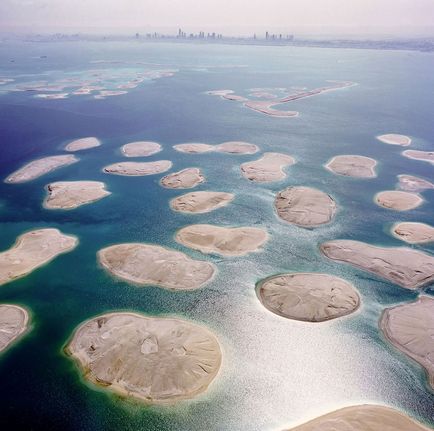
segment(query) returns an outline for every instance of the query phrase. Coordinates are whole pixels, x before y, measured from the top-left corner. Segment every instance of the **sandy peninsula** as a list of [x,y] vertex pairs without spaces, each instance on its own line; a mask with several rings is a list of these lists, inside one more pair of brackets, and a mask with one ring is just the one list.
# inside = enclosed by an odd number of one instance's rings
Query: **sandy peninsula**
[[427,224],[414,222],[402,222],[395,224],[392,228],[392,234],[396,237],[408,243],[413,244],[420,244],[434,242],[434,227]]
[[170,205],[173,210],[188,213],[200,214],[209,212],[227,205],[234,199],[234,195],[230,193],[205,191],[198,191],[185,194],[171,200]]
[[105,189],[105,185],[103,182],[93,181],[70,181],[66,182],[57,182],[46,185],[48,194],[44,202],[44,206],[49,209],[74,209],[82,205],[88,204],[99,200],[111,194],[110,192]]
[[65,351],[75,359],[86,379],[97,385],[124,396],[138,399],[150,404],[169,404],[180,400],[193,398],[206,390],[218,373],[223,355],[218,341],[213,333],[206,328],[181,319],[154,317],[150,317],[140,314],[124,312],[116,312],[99,316],[83,323],[77,328]]
[[245,255],[251,252],[258,251],[268,238],[268,232],[262,229],[251,227],[247,227],[229,228],[205,224],[196,224],[180,229],[177,233],[175,238],[177,242],[206,254],[217,254],[225,256],[240,256]]
[[359,178],[371,178],[376,177],[375,167],[377,164],[376,160],[368,157],[356,155],[338,155],[333,158],[327,163],[325,167],[330,171],[334,173],[339,175],[352,177]]
[[25,276],[37,268],[51,261],[60,254],[68,252],[75,248],[78,243],[77,237],[63,234],[58,229],[48,228],[31,231],[23,234],[18,237],[14,245],[8,250],[0,253],[0,285],[7,283],[15,279]]
[[386,407],[374,405],[361,405],[357,406],[353,406],[340,409],[319,417],[287,431],[429,431],[429,429],[410,418],[406,415],[394,409]]
[[100,146],[101,142],[95,137],[85,137],[87,138],[83,138],[75,140],[69,143],[65,148],[66,151],[73,152],[77,151],[84,150]]
[[399,211],[406,211],[414,209],[421,205],[424,201],[422,197],[417,194],[409,192],[391,190],[393,191],[384,191],[376,194],[374,200],[378,205],[388,209]]
[[121,162],[110,165],[103,168],[103,172],[110,174],[126,176],[142,176],[153,175],[165,172],[172,167],[172,162],[168,160],[159,160],[161,161],[147,162]]
[[289,187],[278,193],[274,203],[278,216],[287,222],[302,227],[310,228],[319,226],[330,222],[334,216],[336,209],[336,203],[329,195],[319,190],[307,187]]
[[434,355],[434,340],[432,336],[434,332],[434,298],[423,295],[413,302],[386,309],[383,313],[380,322],[380,327],[388,341],[392,343],[396,348],[424,367],[429,378],[429,384],[434,390],[434,363],[432,359]]
[[186,189],[195,187],[205,181],[205,178],[199,168],[188,168],[186,169],[172,173],[162,178],[160,182],[163,187],[173,189]]
[[103,267],[115,276],[138,285],[153,285],[172,290],[190,290],[200,288],[213,278],[216,268],[209,262],[192,259],[182,252],[154,245],[139,243],[125,243],[104,248],[98,252],[98,259]]
[[352,313],[359,307],[360,299],[358,292],[352,284],[340,278],[328,274],[310,273],[292,273],[270,277],[258,283],[257,294],[262,304],[270,311],[285,318],[309,322],[321,322],[341,317]]
[[197,143],[187,143],[183,144],[178,144],[173,146],[174,149],[178,151],[183,153],[196,154],[206,153],[214,151],[214,146],[209,144]]
[[377,135],[377,139],[382,142],[388,144],[392,145],[405,146],[409,146],[412,142],[411,138],[405,135],[397,134],[386,134],[378,136]]
[[254,144],[249,143],[241,141],[229,141],[215,146],[215,150],[218,152],[241,155],[246,155],[253,154],[259,151],[259,147]]
[[161,151],[162,149],[161,145],[155,142],[147,141],[136,141],[138,142],[133,142],[126,144],[121,147],[121,151],[124,156],[129,157],[145,157],[150,156],[157,153]]
[[420,192],[429,189],[434,189],[434,184],[428,181],[421,178],[409,175],[399,175],[398,178],[399,181],[398,186],[401,190],[411,192]]
[[43,175],[62,167],[70,165],[80,160],[73,155],[59,155],[57,156],[51,156],[35,160],[25,165],[7,177],[5,182],[10,183],[21,183],[33,180]]
[[416,160],[422,161],[426,161],[431,163],[434,164],[434,151],[429,151],[411,150],[407,150],[402,153],[405,157]]
[[324,243],[320,247],[322,253],[327,257],[333,260],[347,263],[380,276],[395,284],[407,289],[414,290],[434,282],[434,257],[414,249],[403,247],[379,247],[358,241],[346,240],[337,240]]
[[24,334],[28,330],[29,316],[27,310],[19,306],[8,304],[0,304],[0,353]]
[[290,156],[285,154],[268,152],[264,154],[259,160],[243,163],[241,166],[241,170],[244,177],[255,182],[269,182],[278,181],[287,177],[283,169],[294,164],[295,160]]

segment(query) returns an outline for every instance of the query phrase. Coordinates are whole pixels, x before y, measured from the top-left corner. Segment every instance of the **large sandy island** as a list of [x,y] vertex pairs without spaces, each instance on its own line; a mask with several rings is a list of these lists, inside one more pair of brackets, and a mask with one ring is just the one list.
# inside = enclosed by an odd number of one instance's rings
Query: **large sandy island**
[[246,155],[253,154],[259,151],[259,147],[254,144],[249,143],[241,141],[230,141],[215,146],[215,150],[218,152],[241,155]]
[[106,173],[125,176],[144,176],[157,174],[165,172],[172,167],[172,162],[168,160],[159,160],[161,161],[147,162],[123,162],[117,163],[104,167],[103,170]]
[[290,187],[278,193],[275,200],[275,207],[280,218],[292,224],[303,227],[316,227],[331,221],[336,211],[336,203],[329,195],[319,190],[307,187]]
[[434,298],[427,296],[421,296],[414,302],[408,303],[391,308],[385,310],[380,321],[380,326],[386,338],[398,349],[410,357],[424,367],[429,377],[430,386],[434,389],[434,364],[433,360],[434,354]]
[[209,212],[227,205],[229,203],[234,199],[234,195],[230,193],[205,191],[198,191],[185,194],[171,200],[170,203],[171,208],[177,211],[183,212],[200,214]]
[[357,309],[360,303],[359,294],[352,284],[340,278],[328,274],[310,273],[293,273],[279,275],[268,278],[259,283],[257,291],[260,301],[267,309],[276,314],[289,319],[312,322],[321,322],[344,316],[353,312]]
[[386,407],[374,405],[361,405],[357,406],[353,406],[340,409],[319,417],[287,431],[429,431],[429,429],[413,420],[406,415],[396,410]]
[[117,312],[99,316],[85,322],[77,328],[65,351],[77,361],[86,378],[95,384],[127,397],[131,397],[153,404],[167,404],[180,400],[192,398],[205,391],[218,373],[221,363],[222,355],[220,345],[214,334],[204,327],[179,319],[155,317],[149,317],[139,314],[123,312]]
[[409,175],[399,175],[398,178],[399,181],[398,186],[401,190],[405,191],[414,192],[420,192],[427,189],[434,189],[434,184],[424,179]]
[[161,145],[155,142],[147,141],[136,141],[138,142],[133,142],[126,144],[121,147],[121,151],[125,157],[145,157],[150,156],[159,152],[162,150]]
[[434,242],[434,227],[427,224],[414,222],[400,222],[402,223],[395,224],[392,228],[392,234],[398,238],[408,243],[413,244],[418,244]]
[[405,146],[409,146],[412,142],[411,138],[405,135],[397,134],[385,134],[383,135],[377,136],[377,139],[384,143],[392,145]]
[[192,259],[182,252],[154,245],[138,243],[125,243],[104,248],[98,252],[99,261],[103,267],[116,276],[127,281],[140,285],[155,285],[163,288],[175,290],[188,290],[200,288],[212,279],[216,268],[209,262]]
[[62,234],[59,230],[50,228],[31,231],[23,234],[18,237],[15,244],[8,250],[0,253],[0,285],[7,283],[17,278],[23,277],[31,272],[35,269],[47,263],[52,260],[61,253],[65,253],[75,248],[78,243],[77,238],[73,236]]
[[421,205],[424,201],[422,197],[417,194],[409,192],[391,190],[393,191],[384,191],[376,194],[374,199],[377,204],[385,208],[394,210],[399,211],[406,211],[414,209]]
[[286,177],[284,170],[284,168],[292,165],[296,162],[291,156],[280,153],[271,153],[266,153],[258,160],[244,163],[241,165],[241,169],[243,176],[252,181],[259,182],[267,182],[278,181]]
[[64,166],[70,165],[80,160],[73,155],[59,155],[57,156],[51,156],[35,160],[25,165],[7,177],[5,182],[10,183],[20,183],[33,180],[41,176]]
[[199,168],[188,168],[186,169],[172,173],[162,178],[160,182],[163,187],[174,189],[185,189],[192,188],[204,182],[205,178]]
[[101,142],[95,137],[85,137],[87,138],[83,138],[75,140],[69,143],[65,148],[66,151],[73,152],[92,148],[97,147],[101,145]]
[[377,164],[376,160],[368,157],[356,155],[338,155],[333,158],[326,164],[326,168],[332,172],[339,175],[360,178],[371,178],[376,177],[375,167]]
[[18,339],[28,328],[29,316],[27,310],[19,306],[7,304],[0,304],[0,353],[8,347],[12,343]]
[[208,153],[209,152],[214,151],[215,147],[213,145],[200,143],[187,143],[183,144],[178,144],[173,146],[174,149],[180,152],[194,154]]
[[110,192],[105,189],[105,185],[103,182],[93,181],[70,181],[66,182],[57,182],[49,184],[47,186],[48,195],[44,202],[44,206],[49,209],[73,209],[85,204],[91,203],[101,199],[111,194]]
[[434,164],[434,151],[429,151],[411,150],[407,150],[402,153],[405,157],[406,157],[411,159],[430,162],[430,163]]
[[404,247],[379,247],[358,241],[346,240],[337,240],[324,243],[320,248],[324,255],[333,260],[352,264],[357,267],[375,274],[401,286],[408,289],[416,289],[432,283],[434,279],[434,257],[417,250]]

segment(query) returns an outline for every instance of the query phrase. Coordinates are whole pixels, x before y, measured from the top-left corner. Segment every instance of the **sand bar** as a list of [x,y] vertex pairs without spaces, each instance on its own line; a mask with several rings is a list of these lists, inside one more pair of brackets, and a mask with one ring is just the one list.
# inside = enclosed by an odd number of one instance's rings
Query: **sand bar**
[[404,222],[396,224],[392,227],[392,234],[398,238],[408,243],[413,244],[420,244],[434,242],[434,227],[427,224],[414,222]]
[[429,151],[411,150],[407,150],[402,153],[405,157],[406,157],[411,159],[430,162],[430,163],[434,164],[434,151]]
[[241,164],[241,169],[243,176],[252,181],[259,182],[267,182],[278,181],[286,177],[284,170],[284,168],[292,165],[296,162],[291,156],[280,153],[266,153],[258,160]]
[[5,182],[10,183],[21,183],[33,180],[41,176],[64,166],[68,166],[80,160],[73,155],[59,155],[57,156],[51,156],[35,160],[25,165],[7,177]]
[[348,263],[357,267],[375,274],[401,286],[401,287],[413,290],[432,283],[434,279],[434,257],[414,249],[403,247],[379,247],[358,241],[346,240],[337,240],[323,243],[320,248],[323,254],[329,258],[336,261]]
[[259,148],[254,144],[249,143],[241,141],[229,141],[215,146],[215,150],[218,152],[228,153],[231,154],[244,155],[253,154],[259,151]]
[[138,142],[133,142],[126,144],[121,147],[121,151],[125,157],[145,157],[150,156],[159,152],[163,149],[160,144],[155,142],[147,141],[136,141]]
[[153,175],[165,172],[172,167],[172,162],[168,160],[159,160],[161,161],[147,162],[121,162],[110,165],[103,168],[103,172],[110,174],[126,176],[142,176]]
[[204,182],[205,178],[199,168],[189,168],[172,173],[162,178],[160,182],[162,186],[166,188],[177,189],[183,189],[192,188]]
[[19,236],[13,246],[8,250],[0,253],[0,285],[7,283],[17,278],[23,277],[39,267],[51,261],[60,254],[70,251],[76,247],[78,243],[77,237],[63,234],[58,229],[50,228],[27,232]]
[[411,192],[420,192],[429,189],[434,189],[434,184],[428,181],[421,178],[409,175],[399,175],[398,178],[399,181],[398,186],[401,190]]
[[170,202],[171,209],[182,212],[200,214],[209,212],[227,205],[229,203],[234,199],[234,195],[230,193],[205,191],[200,191],[196,192],[191,192],[173,199]]
[[119,278],[138,285],[155,285],[163,288],[175,290],[188,290],[200,288],[212,279],[216,268],[209,262],[192,259],[182,252],[154,245],[139,243],[125,243],[104,248],[98,252],[98,260],[104,268]]
[[240,256],[245,255],[251,252],[258,251],[268,238],[268,233],[264,229],[249,227],[243,227],[229,228],[205,224],[196,224],[180,229],[177,233],[175,238],[177,242],[206,254],[212,253],[227,256]]
[[83,138],[75,140],[69,143],[65,148],[66,151],[73,152],[92,148],[97,147],[101,145],[101,142],[95,137],[85,137],[87,138]]
[[99,316],[82,323],[76,330],[65,351],[77,361],[85,377],[93,383],[121,395],[138,399],[153,404],[166,404],[185,399],[190,399],[205,391],[218,373],[221,364],[222,356],[220,345],[214,334],[206,328],[181,319],[150,317],[135,313],[117,312]]
[[209,144],[197,143],[187,143],[183,144],[178,144],[173,146],[174,149],[180,152],[194,154],[208,153],[209,152],[214,151],[214,146]]
[[321,322],[344,316],[353,312],[359,307],[360,301],[359,294],[352,284],[340,278],[328,274],[310,273],[294,273],[279,275],[267,278],[258,284],[257,294],[262,304],[270,311],[285,318],[310,322]]
[[29,316],[27,310],[19,306],[8,304],[0,304],[0,353],[5,350],[8,346],[19,338],[22,334],[28,330]]
[[422,197],[417,194],[409,192],[401,191],[384,191],[376,194],[374,200],[378,205],[388,209],[399,211],[406,211],[414,209],[421,205],[424,201]]
[[397,134],[385,134],[383,135],[377,136],[377,139],[384,143],[392,145],[405,146],[409,146],[412,142],[411,138],[405,135]]
[[376,177],[375,167],[377,164],[376,160],[368,157],[356,155],[338,155],[333,158],[326,164],[326,168],[332,172],[336,174],[344,176],[348,176],[358,178],[371,178]]

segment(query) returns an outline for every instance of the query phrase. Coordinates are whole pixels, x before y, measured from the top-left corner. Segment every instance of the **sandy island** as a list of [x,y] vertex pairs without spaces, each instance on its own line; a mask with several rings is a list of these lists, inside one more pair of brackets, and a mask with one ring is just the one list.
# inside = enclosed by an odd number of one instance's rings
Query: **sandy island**
[[344,316],[353,312],[359,307],[360,301],[359,294],[352,284],[340,278],[328,274],[310,273],[294,273],[279,275],[267,278],[258,284],[257,293],[262,304],[270,311],[285,318],[310,322],[321,322]]
[[268,240],[268,232],[262,229],[251,227],[243,227],[229,228],[204,224],[197,224],[188,226],[179,230],[175,238],[177,242],[206,254],[219,254],[225,256],[241,256],[258,250]]
[[127,312],[118,312],[101,315],[83,323],[77,328],[65,351],[75,359],[86,378],[95,384],[127,397],[132,397],[153,404],[167,404],[180,400],[192,398],[205,391],[218,373],[222,358],[221,348],[215,335],[206,328],[180,319],[153,317]]
[[73,155],[59,155],[57,156],[51,156],[35,160],[25,165],[7,177],[5,182],[10,183],[20,183],[30,181],[40,177],[41,176],[64,166],[70,165],[80,160]]
[[168,160],[159,160],[161,161],[147,162],[121,162],[110,165],[103,168],[103,172],[110,174],[126,176],[142,176],[153,175],[165,172],[172,167],[172,162]]
[[307,187],[289,187],[278,193],[274,203],[278,216],[287,222],[302,227],[316,227],[330,222],[336,211],[336,203],[329,195],[319,190]]
[[160,182],[162,186],[166,188],[177,189],[183,189],[192,188],[204,182],[205,178],[199,168],[189,168],[172,173],[162,178]]
[[214,265],[208,262],[192,259],[182,252],[154,245],[139,243],[125,243],[104,248],[98,252],[98,260],[104,268],[121,279],[140,285],[155,285],[163,288],[175,290],[188,290],[200,288],[213,278],[215,271]]
[[397,134],[386,134],[378,136],[377,135],[377,139],[382,142],[388,144],[392,145],[405,146],[409,146],[412,142],[411,138],[405,135]]
[[430,152],[426,151],[414,150],[407,150],[402,153],[405,157],[416,160],[429,162],[434,165],[434,151],[430,151]]
[[19,306],[8,304],[0,304],[0,353],[21,336],[28,330],[29,316],[27,310]]
[[327,163],[325,167],[330,171],[334,173],[339,175],[360,178],[371,178],[376,177],[375,167],[377,164],[376,160],[368,157],[356,155],[338,155],[333,158]]
[[434,363],[432,359],[434,355],[434,340],[432,336],[434,332],[434,298],[423,295],[418,298],[415,302],[408,303],[389,308],[384,311],[380,321],[380,327],[388,341],[392,343],[396,348],[420,364],[427,371],[430,386],[434,389]]
[[267,182],[278,181],[286,177],[286,173],[284,172],[284,168],[293,165],[296,161],[290,156],[285,154],[269,152],[264,154],[259,160],[244,163],[241,165],[241,169],[243,176],[252,181],[259,182]]
[[406,211],[414,209],[421,205],[424,201],[422,197],[417,194],[409,192],[401,191],[394,191],[384,191],[379,193],[375,195],[374,200],[378,205],[388,209],[399,211]]
[[353,406],[340,409],[319,417],[287,431],[429,431],[429,429],[410,418],[406,415],[394,409],[386,407],[374,405],[361,405],[357,406]]
[[197,192],[191,192],[173,199],[170,201],[170,205],[173,210],[183,212],[200,214],[209,212],[227,205],[229,203],[234,199],[234,195],[231,193],[204,191],[199,191]]
[[133,142],[126,144],[121,147],[121,151],[125,157],[145,157],[150,156],[157,153],[161,151],[162,149],[161,145],[155,142],[147,141],[136,141],[138,142]]
[[218,152],[241,155],[246,155],[253,154],[259,151],[259,147],[254,144],[249,143],[241,141],[229,141],[215,146],[215,150]]
[[103,182],[93,181],[70,181],[66,182],[57,182],[46,185],[48,194],[44,202],[44,206],[49,209],[73,209],[85,204],[88,204],[99,200],[111,194],[110,192],[105,189],[105,185]]
[[420,244],[434,242],[434,227],[427,224],[414,222],[400,222],[402,223],[395,224],[392,228],[392,234],[396,237],[408,243],[413,244]]
[[214,151],[214,145],[199,143],[186,143],[184,144],[178,144],[173,146],[174,149],[180,152],[194,154],[208,153],[209,152]]
[[0,285],[7,283],[17,278],[23,277],[31,272],[35,269],[51,261],[60,254],[70,251],[76,247],[78,243],[77,238],[73,236],[62,234],[58,229],[50,228],[31,231],[23,234],[18,237],[14,245],[8,250],[0,253]]
[[393,283],[395,283],[404,288],[414,290],[434,282],[434,257],[417,250],[404,247],[379,247],[358,241],[346,240],[336,240],[324,243],[320,247],[322,253],[327,257],[336,261],[348,263],[384,278]]
[[101,145],[101,142],[95,137],[86,137],[88,138],[83,138],[75,140],[69,143],[65,148],[66,151],[73,152],[92,148],[97,147]]
[[409,175],[398,175],[398,179],[399,181],[398,186],[401,190],[405,191],[414,192],[420,192],[424,190],[430,189],[434,189],[434,184],[424,179]]

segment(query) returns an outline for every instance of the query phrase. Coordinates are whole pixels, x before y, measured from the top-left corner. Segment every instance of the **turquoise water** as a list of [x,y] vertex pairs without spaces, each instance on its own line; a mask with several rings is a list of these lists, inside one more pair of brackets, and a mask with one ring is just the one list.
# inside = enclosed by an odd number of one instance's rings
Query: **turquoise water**
[[[0,183],[0,249],[8,249],[21,232],[40,227],[56,227],[79,238],[80,246],[26,277],[0,287],[0,302],[23,304],[32,311],[32,331],[0,358],[0,425],[6,429],[62,430],[280,430],[342,406],[363,403],[377,403],[396,407],[430,425],[434,425],[434,398],[422,369],[388,345],[376,329],[383,308],[415,299],[418,295],[361,270],[329,261],[319,253],[318,244],[331,239],[354,239],[381,245],[404,245],[387,231],[395,221],[419,221],[433,224],[434,190],[423,192],[426,202],[417,209],[402,214],[377,207],[372,200],[376,192],[395,188],[398,174],[412,174],[433,181],[433,165],[404,158],[401,148],[380,143],[374,136],[385,133],[402,133],[413,137],[413,149],[434,150],[433,108],[434,62],[433,54],[360,50],[132,43],[47,43],[0,44],[0,77],[17,79],[0,88],[0,178],[4,178],[24,163],[38,157],[62,153],[62,146],[69,140],[85,136],[98,136],[104,145],[77,154],[81,161],[20,186]],[[111,310],[132,310],[153,315],[177,316],[206,325],[216,333],[225,352],[221,372],[205,394],[173,406],[147,406],[120,398],[85,382],[63,349],[76,325],[91,317]],[[255,283],[264,277],[287,271],[311,271],[332,273],[354,282],[364,302],[359,312],[342,319],[318,325],[286,320],[266,311],[256,298]],[[96,252],[109,244],[136,241],[162,244],[216,264],[219,272],[213,281],[202,289],[188,292],[171,292],[154,287],[138,288],[112,278],[96,263]],[[167,202],[184,192],[159,187],[160,175],[136,178],[104,175],[100,168],[122,159],[118,147],[133,140],[155,140],[165,149],[145,160],[172,159],[173,171],[192,166],[201,167],[208,181],[195,189],[234,192],[237,198],[229,206],[201,216],[172,213]],[[7,91],[19,84],[75,76],[87,77],[89,70],[97,68],[116,76],[127,70],[177,69],[174,76],[145,81],[124,95],[98,100],[91,95],[55,100],[36,99],[32,92]],[[266,228],[272,236],[263,251],[239,258],[205,257],[174,242],[175,230],[192,223],[210,223],[222,225],[253,225]],[[243,140],[257,144],[264,151],[283,151],[298,160],[284,180],[270,184],[252,184],[240,176],[239,164],[259,156],[234,156],[215,153],[192,155],[177,153],[171,145],[186,142],[219,143],[230,140]],[[232,89],[238,94],[248,94],[251,87],[322,87],[329,80],[350,80],[360,85],[287,104],[287,109],[300,111],[300,117],[287,119],[274,118],[245,109],[241,104],[205,94],[210,89]],[[332,224],[310,231],[282,223],[273,212],[274,194],[289,185],[313,186],[333,195],[340,208]],[[44,186],[53,180],[104,180],[112,196],[72,211],[51,211],[43,208]],[[322,165],[336,154],[362,154],[379,160],[378,177],[368,181],[331,175]],[[433,245],[415,247],[433,254]],[[121,62],[93,63],[98,60]]]

